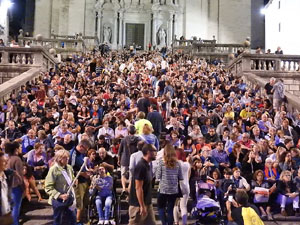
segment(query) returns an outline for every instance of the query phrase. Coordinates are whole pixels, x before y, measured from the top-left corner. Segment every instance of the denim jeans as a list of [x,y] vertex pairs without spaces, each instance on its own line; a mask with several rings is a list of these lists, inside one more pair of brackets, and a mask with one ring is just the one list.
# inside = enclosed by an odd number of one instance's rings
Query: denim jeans
[[[105,197],[97,196],[95,202],[97,210],[99,216],[99,220],[109,220],[110,216],[110,212],[112,203],[112,195],[110,195]],[[103,210],[103,201],[104,203],[104,213]]]
[[17,186],[19,187],[12,188],[12,197],[13,205],[12,212],[13,222],[14,220],[13,225],[19,225],[19,217],[20,211],[22,200],[22,198],[23,190],[21,186]]
[[176,199],[177,199],[177,194],[164,194],[158,193],[157,203],[159,215],[159,217],[162,223],[162,225],[173,225],[174,221],[173,211]]
[[58,208],[53,207],[53,219],[54,217],[53,225],[76,225],[76,210],[72,210],[69,208],[64,209]]

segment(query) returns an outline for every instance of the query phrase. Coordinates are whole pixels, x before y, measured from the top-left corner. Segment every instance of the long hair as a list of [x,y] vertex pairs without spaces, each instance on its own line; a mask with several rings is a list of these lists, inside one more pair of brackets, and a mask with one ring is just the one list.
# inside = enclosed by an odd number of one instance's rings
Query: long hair
[[177,164],[177,157],[175,149],[172,145],[168,144],[167,144],[164,149],[164,155],[163,157],[165,165],[168,168],[175,168]]

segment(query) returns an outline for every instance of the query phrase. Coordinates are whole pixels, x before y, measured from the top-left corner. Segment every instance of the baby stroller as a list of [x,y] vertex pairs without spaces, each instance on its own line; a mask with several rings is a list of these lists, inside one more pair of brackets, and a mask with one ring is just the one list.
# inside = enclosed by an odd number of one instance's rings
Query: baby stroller
[[224,222],[221,208],[219,202],[216,201],[216,189],[214,185],[201,181],[196,183],[196,192],[197,202],[195,207],[193,208],[192,213],[193,217],[198,221],[194,224],[196,225],[208,224],[215,225],[224,225]]

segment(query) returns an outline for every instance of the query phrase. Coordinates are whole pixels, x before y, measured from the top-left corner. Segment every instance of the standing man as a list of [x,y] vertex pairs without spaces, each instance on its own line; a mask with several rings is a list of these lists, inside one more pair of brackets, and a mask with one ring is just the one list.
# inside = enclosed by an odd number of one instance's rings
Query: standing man
[[[82,213],[84,209],[84,202],[86,202],[87,198],[88,191],[89,185],[89,180],[90,174],[86,171],[85,167],[80,174],[78,178],[78,184],[76,188],[75,187],[76,203],[77,213],[76,218],[78,225],[80,225],[81,221]],[[77,174],[79,171],[81,167],[84,162],[84,156],[85,158],[87,152],[90,148],[90,143],[88,140],[84,139],[80,141],[80,142],[76,147],[71,150],[70,155],[70,164],[73,168],[75,174]]]
[[273,100],[273,87],[275,83],[276,79],[273,77],[269,79],[271,80],[266,84],[264,88],[265,90],[265,92],[268,98],[271,102],[272,104]]
[[131,189],[129,199],[129,225],[156,225],[154,214],[152,203],[152,174],[150,164],[152,161],[156,159],[156,150],[154,146],[149,144],[145,144],[142,149],[143,157],[138,163],[135,168],[134,171],[131,184]]
[[150,104],[149,95],[149,93],[150,95],[149,90],[145,90],[143,93],[143,98],[140,98],[137,103],[137,107],[139,112],[144,112],[146,116],[147,115],[149,110]]
[[163,118],[160,112],[157,111],[157,105],[153,104],[152,104],[150,108],[150,113],[148,113],[147,120],[149,120],[151,122],[154,132],[153,134],[156,136],[158,140],[160,139],[160,135],[164,124]]
[[129,166],[130,158],[131,154],[132,154],[138,151],[137,146],[140,139],[138,136],[135,136],[136,129],[132,124],[129,128],[129,135],[122,139],[120,145],[120,147],[118,153],[118,163],[121,167],[121,176],[122,190],[122,194],[123,196],[126,192],[126,183],[129,176]]

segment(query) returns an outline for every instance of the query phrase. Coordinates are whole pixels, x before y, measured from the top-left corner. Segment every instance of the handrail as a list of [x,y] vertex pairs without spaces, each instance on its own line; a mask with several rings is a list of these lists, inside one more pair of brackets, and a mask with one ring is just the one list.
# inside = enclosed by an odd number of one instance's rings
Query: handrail
[[236,75],[237,71],[242,72],[251,72],[255,71],[256,72],[260,71],[269,72],[300,72],[300,55],[292,55],[270,54],[258,54],[242,53],[242,54],[230,61],[227,68]]
[[[252,73],[245,73],[242,77],[244,81],[247,85],[248,86],[253,88],[257,85],[260,87],[261,91],[262,94],[264,91],[265,84],[268,82],[268,79],[265,79],[256,75]],[[288,109],[290,112],[294,112],[296,111],[300,112],[300,110],[299,97],[292,94],[287,91],[285,93],[286,98],[287,96],[288,104]]]
[[8,99],[9,99],[11,93],[14,93],[19,91],[22,85],[24,85],[28,82],[30,82],[40,76],[40,68],[33,68],[7,81],[0,85],[0,102],[4,102]]

